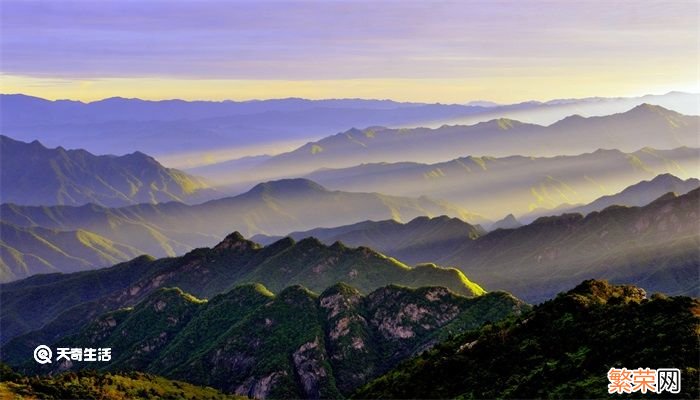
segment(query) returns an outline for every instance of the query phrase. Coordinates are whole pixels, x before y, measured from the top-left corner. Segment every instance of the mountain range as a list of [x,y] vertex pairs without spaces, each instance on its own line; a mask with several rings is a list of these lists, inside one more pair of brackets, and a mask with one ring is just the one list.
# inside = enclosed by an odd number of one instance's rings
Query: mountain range
[[[585,216],[574,213],[551,217],[542,217],[530,224],[516,229],[500,229],[473,240],[464,241],[460,249],[433,260],[443,265],[456,266],[472,278],[492,289],[506,290],[529,302],[541,302],[579,281],[590,278],[605,279],[618,283],[632,283],[651,291],[696,296],[700,295],[700,285],[697,274],[700,263],[700,240],[698,204],[700,204],[700,189],[679,196],[669,193],[642,207],[612,206]],[[403,258],[410,263],[410,258]]]
[[[291,233],[297,239],[314,236],[327,243],[338,241],[354,246],[367,246],[411,264],[429,261],[456,267],[489,289],[506,290],[527,301],[535,303],[549,299],[558,292],[588,278],[610,279],[615,282],[632,282],[651,291],[698,296],[700,292],[697,276],[697,267],[700,263],[700,232],[698,228],[700,217],[697,207],[700,202],[700,191],[696,182],[690,180],[685,183],[673,177],[660,176],[650,182],[643,182],[623,191],[615,205],[585,215],[572,213],[540,218],[528,225],[489,232],[454,218],[419,218],[406,224],[391,221],[367,222],[334,228]],[[636,201],[667,186],[668,181],[676,181],[681,189],[697,188],[680,196],[669,193],[642,207],[626,206],[624,200]],[[265,243],[279,238],[256,236],[255,240]],[[610,198],[606,198],[595,204],[604,205]],[[639,194],[633,198],[628,193]]]
[[[332,228],[318,228],[307,231],[293,232],[286,236],[298,240],[312,237],[328,245],[337,242],[341,242],[350,247],[364,246],[375,249],[383,254],[390,255],[402,260],[408,260],[412,264],[426,263],[444,256],[459,248],[465,240],[473,240],[487,233],[479,226],[474,226],[459,219],[446,216],[433,217],[418,217],[406,223],[401,223],[394,220],[374,221],[368,221]],[[280,240],[283,236],[275,236],[255,235],[250,240],[263,244],[268,245]]]
[[[663,151],[646,148],[633,153],[624,153],[614,150],[598,151],[581,155],[544,158],[513,156],[501,158],[485,157],[465,157],[437,164],[395,163],[366,164],[344,169],[326,169],[307,175],[309,179],[336,190],[374,192],[398,196],[418,197],[426,194],[449,201],[495,220],[506,213],[546,215],[558,206],[586,203],[656,174],[671,173],[681,176],[692,175],[698,168],[699,149],[683,148]],[[2,136],[0,140],[2,155],[0,189],[0,199],[4,202],[25,205],[81,205],[92,203],[107,207],[174,201],[193,203],[225,196],[222,192],[213,189],[199,179],[176,170],[164,168],[152,158],[141,153],[124,156],[95,156],[82,150],[47,149],[37,142],[24,143]],[[493,200],[507,195],[507,204]]]
[[137,150],[158,156],[174,155],[201,150],[218,150],[278,141],[286,142],[315,140],[333,132],[344,131],[352,127],[386,126],[393,127],[422,126],[438,126],[448,123],[471,124],[501,117],[516,118],[533,123],[548,124],[575,113],[586,115],[605,115],[626,110],[647,101],[685,113],[697,112],[697,94],[672,92],[667,94],[627,98],[600,98],[555,100],[547,103],[535,102],[496,106],[445,104],[403,103],[386,100],[340,99],[334,100],[310,100],[294,98],[258,101],[189,101],[175,100],[149,101],[138,99],[112,98],[86,103],[68,100],[51,101],[19,94],[0,94],[0,132],[26,141],[39,140],[51,146],[81,147],[96,153],[130,153]]
[[[2,342],[19,335],[43,327],[44,340],[53,340],[75,329],[78,325],[103,312],[135,304],[157,289],[165,287],[177,287],[196,296],[209,298],[241,283],[261,283],[276,293],[296,283],[319,293],[338,282],[346,282],[364,293],[389,284],[398,284],[413,287],[440,285],[464,296],[479,296],[485,291],[454,268],[442,268],[430,263],[411,267],[365,247],[349,248],[340,243],[327,246],[312,238],[296,242],[288,237],[265,247],[244,239],[238,232],[229,235],[215,247],[196,249],[181,257],[160,259],[144,256],[104,269],[66,274],[53,274],[39,275],[0,286],[0,299],[3,305],[0,314]],[[33,332],[25,338],[32,341],[38,340],[40,336]]]
[[[159,289],[131,308],[118,310],[104,314],[85,325],[74,335],[59,340],[52,345],[59,347],[79,342],[91,347],[111,347],[114,359],[104,368],[111,370],[140,370],[215,388],[252,398],[339,398],[410,357],[455,333],[479,327],[484,321],[497,321],[527,310],[528,306],[506,293],[491,293],[470,300],[440,287],[408,288],[393,286],[379,288],[366,295],[354,288],[343,284],[333,285],[319,295],[299,286],[291,286],[275,294],[258,284],[236,287],[205,302],[177,288]],[[36,372],[86,368],[70,361],[53,364],[44,369],[22,361],[21,353],[5,352],[4,357],[10,363],[23,365]]]
[[[535,271],[545,271],[554,264],[564,263],[562,271],[579,266],[574,275],[584,273],[580,266],[588,260],[603,270],[595,273],[613,279],[601,260],[593,260],[578,251],[594,230],[602,238],[609,234],[609,225],[614,223],[616,236],[605,241],[628,240],[636,228],[617,216],[626,214],[625,208],[614,207],[601,214],[606,218],[591,219],[591,223],[582,224],[576,213],[538,220],[528,226],[519,227],[517,219],[511,226],[489,225],[490,230],[500,228],[510,232],[540,232],[546,240],[533,242],[528,234],[514,234],[509,241],[501,243],[502,232],[487,233],[481,226],[470,224],[458,218],[420,216],[406,223],[385,219],[396,215],[390,212],[378,221],[368,221],[330,228],[317,228],[306,231],[294,231],[287,235],[297,240],[314,237],[328,245],[339,241],[349,246],[366,246],[414,265],[433,262],[463,268],[470,276],[475,274],[491,288],[510,290],[529,301],[541,301],[551,295],[556,288],[544,290],[540,296],[533,290],[514,287],[509,274],[482,276],[489,264],[516,266],[517,256],[527,261],[535,254],[548,254],[531,261]],[[45,215],[46,208],[3,207],[3,215],[14,222],[2,222],[2,259],[3,277],[9,281],[39,273],[66,272],[104,267],[146,252],[143,246],[150,245],[153,254],[160,255],[167,249],[174,255],[184,253],[194,247],[218,240],[212,235],[186,235],[183,227],[179,242],[165,236],[175,236],[175,230],[165,230],[160,222],[150,222],[143,216],[133,217],[124,213],[120,216],[113,210],[92,207],[85,209],[87,215],[66,213],[59,219],[55,210]],[[674,216],[669,223],[679,228],[669,234],[645,238],[642,243],[657,245],[653,240],[670,243],[677,239],[687,244],[666,249],[645,259],[646,249],[638,255],[641,261],[634,261],[632,255],[626,253],[640,244],[635,241],[611,247],[609,243],[602,247],[609,253],[602,259],[613,257],[610,268],[625,262],[638,262],[651,268],[657,262],[674,269],[698,258],[685,247],[697,239],[690,228],[697,219],[687,205],[683,209],[691,214]],[[684,181],[669,175],[660,175],[652,180],[633,185],[616,195],[601,198],[579,210],[600,211],[609,204],[633,206],[661,196],[669,188],[681,194],[699,185],[694,178]],[[658,289],[674,293],[688,289],[688,282],[670,276],[660,281]],[[575,225],[586,225],[585,229],[573,231],[559,237],[557,221],[578,221]],[[252,240],[265,244],[273,244],[284,236],[253,235]],[[186,214],[164,208],[172,214],[172,220],[185,219]],[[52,224],[59,222],[65,230],[57,230],[56,225],[46,229],[35,224]],[[662,217],[648,207],[643,207],[655,221]],[[502,246],[513,246],[507,251],[493,249]],[[148,236],[138,236],[139,228],[146,232]],[[677,218],[692,225],[678,225]],[[107,213],[95,219],[95,211]],[[127,246],[116,239],[131,241]],[[683,201],[670,198],[673,205]],[[527,283],[532,277],[518,278]],[[195,223],[187,221],[186,226],[194,227]],[[84,229],[71,232],[65,228]],[[229,225],[220,223],[222,231]],[[188,246],[182,238],[192,241]],[[307,204],[319,204],[310,199]],[[537,223],[550,220],[552,224]],[[28,211],[40,211],[31,215]],[[81,226],[89,226],[90,232]]]
[[[0,398],[357,398],[605,398],[610,367],[680,368],[683,398],[700,398],[700,300],[700,136],[699,95],[674,92],[657,97],[566,99],[505,105],[482,101],[463,104],[431,104],[359,99],[232,101],[149,100],[114,98],[86,103],[0,93]],[[41,364],[31,358],[38,345],[112,349],[111,362],[93,363],[73,359]]]
[[351,99],[329,100],[310,100],[295,98],[259,101],[197,101],[193,102],[178,100],[150,101],[116,97],[88,103],[66,100],[52,101],[18,94],[0,96],[0,116],[2,132],[24,140],[38,139],[51,145],[60,145],[86,148],[95,152],[131,152],[135,149],[159,156],[251,146],[281,142],[308,140],[359,125],[394,125],[438,119],[450,119],[483,111],[483,107],[413,103],[401,103],[392,101]]
[[670,192],[682,195],[700,187],[700,180],[696,178],[691,178],[684,180],[670,174],[661,174],[648,181],[643,181],[628,187],[618,193],[612,195],[604,196],[586,205],[568,209],[567,212],[581,213],[585,215],[594,211],[600,211],[608,207],[616,205],[631,206],[642,206],[651,202],[665,194]]
[[[547,215],[593,201],[600,197],[621,191],[627,186],[667,173],[686,178],[696,176],[699,169],[700,148],[681,147],[671,150],[658,150],[647,148],[630,153],[625,153],[618,150],[603,150],[571,156],[541,157],[512,156],[506,157],[465,157],[435,164],[424,164],[409,162],[364,164],[348,168],[320,170],[304,176],[331,189],[355,191],[379,191],[387,194],[403,196],[418,196],[424,194],[447,200],[495,221],[511,212],[528,223],[540,215]],[[649,201],[665,192],[655,191]]]
[[647,296],[643,290],[630,285],[614,286],[602,281],[586,281],[572,289],[518,317],[501,322],[486,325],[481,329],[461,334],[408,361],[354,393],[353,398],[429,399],[446,398],[608,398],[612,396],[608,391],[608,371],[612,368],[658,368],[662,365],[672,365],[681,371],[681,395],[664,392],[654,395],[660,398],[698,398],[700,394],[697,364],[700,357],[697,326],[700,322],[700,301],[687,297]]
[[[484,219],[448,203],[425,198],[406,198],[370,193],[352,193],[328,190],[308,180],[295,179],[262,183],[242,195],[219,199],[195,205],[172,202],[157,204],[146,204],[117,208],[108,208],[91,204],[83,206],[57,206],[45,207],[4,204],[0,205],[0,214],[4,222],[20,228],[43,228],[67,232],[80,230],[89,232],[114,243],[114,247],[135,249],[139,254],[150,254],[158,257],[180,255],[194,248],[215,243],[233,230],[238,230],[248,237],[258,233],[277,234],[326,225],[339,225],[356,222],[369,218],[377,220],[392,218],[398,220],[409,220],[419,216],[453,215],[472,222],[479,222]],[[39,270],[45,271],[44,263],[38,260],[30,253],[18,256],[25,244],[12,241],[13,237],[2,238],[3,247],[13,249],[4,251],[1,281],[7,281],[38,272],[10,259],[22,258],[37,261]],[[63,269],[57,261],[44,260],[57,269]],[[71,254],[72,249],[65,249],[66,254]],[[93,266],[105,266],[101,263]]]
[[137,152],[122,156],[96,156],[84,150],[67,150],[61,147],[50,150],[37,141],[26,143],[0,135],[0,201],[4,203],[15,203],[25,205],[81,205],[92,203],[104,206],[120,206],[142,203],[156,203],[170,201],[196,202],[214,198],[222,195],[202,180],[175,169],[165,168],[150,156]]
[[554,156],[578,154],[604,148],[626,151],[636,151],[643,146],[664,150],[685,146],[700,147],[698,136],[700,117],[680,114],[656,105],[642,104],[622,113],[596,117],[583,117],[579,115],[572,115],[547,126],[528,123],[502,118],[470,125],[445,125],[438,128],[395,128],[373,127],[362,129],[353,129],[306,144],[293,151],[277,155],[262,162],[254,171],[261,176],[277,176],[281,173],[290,174],[303,174],[322,168],[339,168],[355,166],[362,163],[403,162],[436,162],[468,155],[506,157],[515,154],[525,154],[529,156]]

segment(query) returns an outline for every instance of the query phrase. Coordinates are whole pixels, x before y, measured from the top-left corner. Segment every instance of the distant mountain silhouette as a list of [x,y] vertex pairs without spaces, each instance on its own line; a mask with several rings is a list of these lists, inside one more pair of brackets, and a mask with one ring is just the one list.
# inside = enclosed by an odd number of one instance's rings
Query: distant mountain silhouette
[[52,146],[82,147],[98,153],[110,152],[129,153],[137,149],[155,155],[187,153],[196,150],[219,150],[266,143],[309,140],[354,126],[419,124],[426,121],[463,117],[483,111],[483,107],[413,103],[403,103],[387,100],[342,99],[334,100],[311,100],[295,98],[255,101],[192,101],[174,100],[152,101],[137,99],[111,98],[88,103],[66,100],[51,101],[35,97],[17,95],[0,95],[0,126],[4,133],[23,140],[39,139]]
[[683,195],[696,188],[700,187],[700,180],[695,178],[691,178],[683,180],[671,174],[661,174],[648,181],[643,181],[628,187],[616,194],[602,197],[586,205],[572,208],[567,210],[567,212],[581,213],[585,215],[595,211],[600,211],[606,208],[614,205],[633,206],[643,206],[653,201],[667,193],[674,193],[678,195]]
[[508,214],[507,216],[489,226],[489,230],[504,229],[514,229],[522,226],[523,224],[518,221],[513,214]]
[[202,201],[217,196],[217,192],[200,179],[174,169],[165,168],[149,155],[138,152],[122,156],[105,155],[97,156],[83,150],[66,150],[61,147],[50,150],[37,141],[26,143],[0,135],[0,200],[4,203],[14,203],[26,205],[80,205],[91,203],[106,206],[119,206],[141,203],[153,203],[169,201]]
[[[406,103],[385,100],[342,99],[310,100],[295,98],[255,101],[193,101],[173,100],[151,101],[116,97],[87,103],[68,100],[51,101],[21,94],[0,95],[0,132],[27,142],[37,139],[48,145],[87,149],[94,153],[129,153],[138,150],[157,156],[181,154],[194,151],[217,150],[274,142],[312,141],[336,132],[343,132],[352,127],[364,128],[374,126],[399,127],[439,127],[443,125],[468,125],[504,117],[531,123],[549,124],[574,113],[586,115],[607,115],[626,110],[645,102],[656,104],[685,113],[697,113],[697,94],[673,92],[668,94],[626,98],[595,98],[554,100],[546,103],[530,101],[511,105],[473,104],[469,105]],[[470,154],[488,154],[483,152],[462,152],[446,158],[452,158]]]
[[466,126],[458,125],[435,128],[392,129],[380,127],[353,129],[306,144],[293,151],[275,156],[263,162],[259,167],[260,173],[270,174],[275,171],[302,173],[326,167],[348,167],[364,163],[411,161],[430,162],[469,155],[485,155],[504,157],[516,154],[525,154],[533,156],[553,156],[593,151],[600,148],[613,148],[625,151],[636,151],[643,145],[664,150],[682,146],[699,147],[700,143],[697,133],[700,129],[700,117],[683,115],[659,106],[642,104],[626,112],[600,117],[571,116],[549,126],[536,125],[502,118]]

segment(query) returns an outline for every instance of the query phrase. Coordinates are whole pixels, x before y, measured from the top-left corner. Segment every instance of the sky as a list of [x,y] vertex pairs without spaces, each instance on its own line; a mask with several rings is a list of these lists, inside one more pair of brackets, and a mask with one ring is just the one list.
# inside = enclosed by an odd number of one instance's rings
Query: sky
[[522,101],[594,96],[631,96],[672,91],[699,92],[700,1],[605,0],[557,1],[276,1],[107,1],[0,1],[0,92],[23,93],[51,99],[95,100],[115,96],[151,99],[181,99],[239,100],[296,97],[313,98],[389,98],[402,101],[460,103],[481,99],[507,103]]

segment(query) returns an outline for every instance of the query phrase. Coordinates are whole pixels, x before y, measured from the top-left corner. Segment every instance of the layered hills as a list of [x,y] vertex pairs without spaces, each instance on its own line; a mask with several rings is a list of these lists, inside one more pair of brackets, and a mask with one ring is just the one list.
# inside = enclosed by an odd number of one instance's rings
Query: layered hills
[[52,341],[73,331],[82,324],[104,312],[136,304],[158,288],[177,287],[198,297],[209,298],[244,283],[261,283],[276,293],[296,283],[319,293],[338,282],[346,282],[366,294],[389,283],[414,287],[440,285],[464,296],[481,296],[485,291],[456,269],[427,264],[410,267],[365,247],[349,248],[339,242],[327,247],[314,238],[296,242],[292,239],[284,239],[265,247],[244,239],[238,232],[228,236],[215,247],[196,249],[181,257],[156,260],[145,256],[105,269],[67,274],[38,275],[22,280],[0,286],[2,341],[43,327],[41,333],[34,332],[21,339],[20,343],[32,343],[38,340]]
[[[685,178],[697,175],[700,149],[684,147],[667,150],[658,150],[649,147],[629,153],[617,150],[598,150],[593,152],[569,156],[541,157],[512,156],[502,157],[461,157],[450,161],[428,164],[410,162],[365,164],[346,168],[322,169],[305,176],[310,179],[335,190],[366,191],[378,191],[388,194],[404,196],[414,196],[426,194],[452,202],[493,220],[497,220],[510,213],[520,217],[526,214],[551,215],[564,203],[568,209],[580,204],[587,204],[600,197],[621,191],[630,185],[668,173]],[[668,182],[654,183],[655,191],[649,191],[648,201],[629,205],[643,205],[664,193],[682,189],[678,183],[674,185]],[[693,180],[685,185],[691,188]]]
[[[409,220],[422,215],[434,216],[446,214],[476,222],[481,221],[479,217],[451,204],[426,198],[408,198],[382,195],[377,193],[353,193],[329,190],[309,180],[294,179],[261,183],[242,195],[215,200],[196,205],[188,205],[181,203],[143,204],[119,208],[108,208],[96,205],[39,207],[4,204],[0,207],[3,222],[22,228],[43,228],[62,231],[87,231],[122,246],[136,249],[139,253],[157,256],[176,256],[195,248],[215,243],[231,231],[237,230],[248,236],[262,233],[274,235],[326,225],[335,226],[370,219],[379,220],[386,219]],[[2,271],[1,281],[6,281],[37,272],[20,268]],[[21,243],[3,242],[6,247],[19,248]],[[73,249],[62,249],[65,253],[72,254]],[[9,259],[4,265],[12,265]]]
[[[700,295],[697,272],[700,261],[700,214],[698,210],[700,188],[681,195],[668,193],[641,207],[616,205],[584,215],[572,213],[540,218],[528,225],[503,228],[487,233],[478,227],[453,218],[419,218],[404,225],[393,221],[365,222],[346,226],[291,233],[296,238],[315,236],[327,243],[338,240],[356,246],[367,246],[409,263],[418,263],[430,260],[439,264],[454,266],[487,288],[508,291],[530,302],[541,302],[585,279],[602,278],[621,283],[630,282],[650,290],[673,294]],[[649,182],[643,182],[626,190],[617,198],[620,202],[644,199],[664,187],[663,182],[677,182],[679,190],[696,186],[694,180],[682,181],[664,175]],[[255,240],[266,242],[278,239],[259,236]],[[591,207],[607,202],[609,197],[593,203]]]
[[[685,398],[700,398],[697,368],[700,282],[700,182],[697,178],[699,118],[645,103],[617,114],[598,117],[572,115],[546,126],[508,118],[498,113],[522,110],[563,110],[600,102],[596,99],[515,105],[434,105],[385,101],[288,99],[256,102],[155,102],[116,98],[90,103],[47,101],[20,95],[1,95],[1,132],[74,143],[83,141],[87,147],[158,149],[173,162],[217,156],[274,136],[274,140],[314,140],[323,132],[344,131],[282,154],[241,159],[221,165],[239,186],[253,187],[240,195],[222,198],[201,179],[164,166],[141,152],[120,156],[96,156],[84,150],[49,149],[37,141],[25,143],[0,135],[0,171],[0,358],[25,377],[0,364],[0,395],[45,397],[316,398],[605,398],[609,367],[681,368]],[[40,343],[56,347],[111,347],[112,362],[96,364],[72,360],[43,365],[32,362],[31,353]],[[444,125],[436,120],[473,118],[473,125]],[[305,176],[260,183],[262,177]]]
[[[455,251],[461,247],[464,242],[478,238],[487,233],[481,227],[472,225],[459,219],[445,216],[433,217],[418,217],[406,223],[401,223],[394,220],[374,221],[368,221],[332,228],[318,228],[307,231],[293,232],[286,236],[298,240],[313,237],[328,245],[338,241],[350,246],[366,246],[385,254],[391,255],[403,260],[410,260],[411,264],[431,262]],[[283,238],[279,236],[273,236],[255,235],[250,240],[264,244],[270,244]]]
[[588,281],[516,318],[484,326],[481,330],[464,333],[407,362],[354,393],[354,398],[588,398],[609,398],[607,373],[612,368],[663,368],[669,364],[681,370],[681,394],[674,395],[666,391],[650,397],[696,398],[700,397],[697,361],[700,356],[698,345],[699,300],[687,297],[647,296],[643,290],[633,286],[616,286],[600,281]]
[[1,95],[0,100],[1,127],[4,133],[26,140],[39,139],[52,145],[66,145],[86,148],[98,152],[130,152],[136,149],[158,155],[180,154],[195,151],[230,149],[276,142],[303,141],[346,129],[351,126],[420,124],[425,121],[451,119],[475,114],[487,110],[483,107],[473,106],[403,103],[386,100],[343,99],[333,100],[311,100],[296,98],[238,102],[234,101],[191,101],[175,100],[151,101],[116,97],[87,103],[67,100],[52,101],[24,95]]
[[566,211],[584,214],[584,215],[594,211],[600,211],[606,208],[614,205],[633,206],[643,206],[651,202],[667,193],[673,193],[681,195],[689,192],[700,187],[700,180],[695,178],[691,178],[684,180],[670,174],[661,174],[647,181],[643,181],[628,187],[618,193],[612,195],[604,196],[586,205],[572,208]]
[[642,145],[662,150],[666,150],[684,146],[699,147],[698,136],[700,117],[684,115],[655,105],[642,104],[626,112],[599,117],[570,116],[548,126],[537,125],[503,118],[471,125],[443,126],[435,129],[425,128],[405,128],[395,129],[376,127],[349,130],[305,145],[291,152],[280,154],[263,162],[260,167],[262,173],[277,171],[295,174],[312,171],[324,167],[349,167],[364,163],[399,162],[410,160],[416,162],[436,162],[469,154],[505,157],[515,154],[526,154],[532,156],[552,156],[578,154],[604,148],[612,148],[628,152],[638,150]]
[[697,276],[700,259],[700,215],[697,208],[700,203],[700,188],[683,195],[667,194],[642,207],[612,206],[585,216],[575,213],[541,218],[528,225],[515,229],[496,230],[475,240],[464,241],[461,248],[452,253],[436,259],[437,263],[456,266],[472,278],[492,289],[506,290],[530,302],[543,301],[587,278],[606,279],[618,283],[632,283],[651,291],[677,295],[700,296],[700,285]]
[[[391,127],[414,126],[440,126],[446,123],[472,124],[503,117],[534,123],[548,124],[575,113],[586,115],[606,115],[627,110],[644,102],[656,104],[685,113],[697,112],[697,94],[673,92],[668,94],[628,98],[600,98],[555,100],[545,103],[531,101],[513,105],[473,104],[468,105],[448,104],[404,103],[387,100],[344,99],[310,100],[295,98],[255,101],[192,101],[174,100],[152,101],[138,99],[112,98],[86,103],[68,100],[51,101],[19,94],[0,94],[0,128],[3,133],[27,141],[38,139],[51,146],[81,147],[97,153],[130,153],[137,149],[156,156],[179,155],[189,152],[232,149],[278,141],[282,142],[315,140],[331,133],[344,131],[351,127],[387,126]],[[201,157],[194,156],[193,160],[201,162]]]
[[175,169],[165,168],[153,158],[140,152],[119,156],[108,155],[96,156],[84,150],[67,150],[61,147],[49,149],[36,140],[30,143],[21,142],[0,134],[0,202],[28,205],[81,205],[92,203],[104,206],[120,206],[142,203],[155,203],[171,201],[195,202],[211,199],[218,193],[202,180]]

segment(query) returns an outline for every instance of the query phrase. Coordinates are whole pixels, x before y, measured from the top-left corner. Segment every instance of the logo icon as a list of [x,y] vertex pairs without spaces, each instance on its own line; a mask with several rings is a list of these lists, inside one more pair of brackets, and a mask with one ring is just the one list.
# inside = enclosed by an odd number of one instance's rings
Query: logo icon
[[40,345],[35,348],[34,353],[34,358],[36,362],[40,364],[44,364],[51,363],[52,354],[52,350],[48,346],[44,345]]
[[609,379],[608,392],[611,394],[633,393],[639,391],[644,394],[648,392],[657,393],[667,392],[676,394],[680,393],[681,385],[681,373],[679,369],[675,368],[664,368],[658,369],[644,368],[640,368],[628,370],[627,368],[611,368],[608,372],[608,381]]

